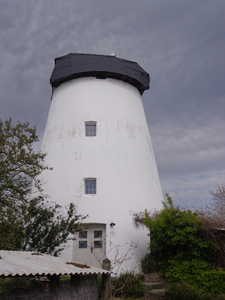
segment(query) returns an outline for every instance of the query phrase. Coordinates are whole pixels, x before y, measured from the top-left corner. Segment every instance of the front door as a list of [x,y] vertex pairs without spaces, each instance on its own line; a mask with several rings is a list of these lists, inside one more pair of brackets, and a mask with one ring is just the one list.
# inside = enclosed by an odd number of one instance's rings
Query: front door
[[102,262],[106,256],[105,250],[106,246],[105,239],[106,241],[106,228],[105,224],[83,224],[82,230],[77,233],[75,237],[74,258],[74,262],[82,263],[91,266],[98,267],[102,267]]

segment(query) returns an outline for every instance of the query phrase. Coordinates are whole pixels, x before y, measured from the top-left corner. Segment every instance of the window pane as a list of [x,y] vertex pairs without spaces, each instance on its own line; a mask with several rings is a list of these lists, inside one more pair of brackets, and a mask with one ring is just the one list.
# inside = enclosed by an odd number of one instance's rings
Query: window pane
[[94,231],[94,238],[102,238],[102,231]]
[[80,231],[79,234],[79,238],[87,238],[87,231]]
[[86,124],[85,129],[86,127],[86,136],[96,136],[96,124],[92,125],[90,125]]
[[83,248],[81,249],[87,248],[87,241],[79,241],[79,248]]
[[94,241],[94,248],[102,248],[102,241]]
[[85,180],[85,194],[96,194],[96,179],[91,179],[89,180]]

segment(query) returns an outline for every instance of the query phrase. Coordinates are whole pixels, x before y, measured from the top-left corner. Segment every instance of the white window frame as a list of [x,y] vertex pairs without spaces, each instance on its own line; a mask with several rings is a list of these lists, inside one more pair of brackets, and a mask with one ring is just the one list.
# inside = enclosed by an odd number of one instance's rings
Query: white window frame
[[[95,178],[85,178],[84,181],[84,194],[87,195],[95,195],[97,192],[97,179]],[[90,184],[89,186],[87,185]]]

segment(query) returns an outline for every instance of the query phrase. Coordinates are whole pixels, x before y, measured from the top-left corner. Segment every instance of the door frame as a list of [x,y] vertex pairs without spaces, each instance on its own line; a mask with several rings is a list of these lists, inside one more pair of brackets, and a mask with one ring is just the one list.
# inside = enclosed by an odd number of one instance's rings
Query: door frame
[[[80,231],[78,231],[74,236],[73,249],[73,258],[72,256],[73,261],[84,264],[99,268],[102,267],[102,262],[106,257],[106,224],[104,223],[83,223],[80,227]],[[94,237],[94,232],[101,231],[102,231],[102,237]],[[87,231],[87,237],[83,236],[84,237],[79,237],[81,231]],[[79,242],[80,242],[83,241],[83,245],[85,246],[85,241],[87,245],[87,246],[83,248],[79,247]],[[96,246],[100,244],[98,242],[102,243],[102,248],[96,247]]]

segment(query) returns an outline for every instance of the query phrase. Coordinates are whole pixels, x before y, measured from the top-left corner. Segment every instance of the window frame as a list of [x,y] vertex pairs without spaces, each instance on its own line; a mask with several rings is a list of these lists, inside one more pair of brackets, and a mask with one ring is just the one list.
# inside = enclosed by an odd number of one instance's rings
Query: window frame
[[88,137],[93,137],[97,136],[97,122],[95,121],[85,121],[85,136]]
[[[87,195],[96,195],[97,193],[97,179],[92,177],[90,178],[85,178],[84,181],[84,194]],[[89,184],[91,185],[88,185]]]

